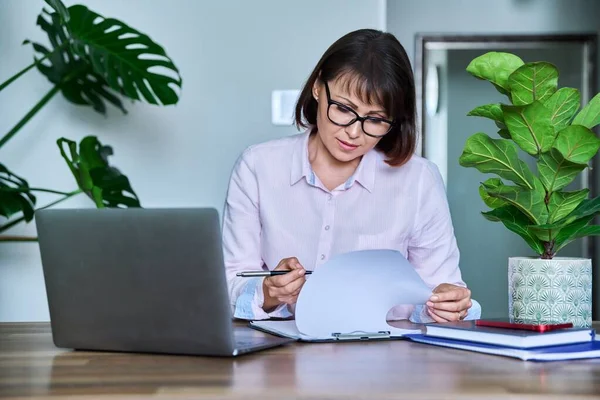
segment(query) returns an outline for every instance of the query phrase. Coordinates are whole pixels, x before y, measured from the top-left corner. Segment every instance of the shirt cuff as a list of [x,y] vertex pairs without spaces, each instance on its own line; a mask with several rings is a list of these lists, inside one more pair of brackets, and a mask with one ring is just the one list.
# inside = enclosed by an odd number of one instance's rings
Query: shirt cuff
[[[414,323],[434,323],[435,321],[431,318],[427,312],[427,305],[417,305],[414,310],[412,314],[410,315],[409,320]],[[472,305],[468,311],[467,315],[463,320],[475,320],[481,318],[481,305],[475,300],[471,299]]]
[[235,318],[249,320],[261,320],[268,319],[273,317],[278,318],[288,318],[293,315],[290,311],[286,304],[281,304],[272,311],[268,313],[263,310],[262,307],[264,303],[264,294],[262,288],[264,278],[250,278],[242,290],[236,301],[234,315]]

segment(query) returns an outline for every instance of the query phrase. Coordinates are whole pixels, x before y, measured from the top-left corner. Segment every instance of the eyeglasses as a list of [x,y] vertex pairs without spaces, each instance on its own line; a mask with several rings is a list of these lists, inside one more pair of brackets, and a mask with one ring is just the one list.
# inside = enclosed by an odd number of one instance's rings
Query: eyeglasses
[[359,116],[354,110],[347,106],[331,99],[329,88],[327,82],[325,82],[325,86],[328,104],[327,115],[330,121],[336,125],[346,127],[351,125],[357,121],[360,121],[363,132],[370,137],[379,138],[384,136],[391,131],[395,124],[395,122],[383,118],[367,116],[363,117]]

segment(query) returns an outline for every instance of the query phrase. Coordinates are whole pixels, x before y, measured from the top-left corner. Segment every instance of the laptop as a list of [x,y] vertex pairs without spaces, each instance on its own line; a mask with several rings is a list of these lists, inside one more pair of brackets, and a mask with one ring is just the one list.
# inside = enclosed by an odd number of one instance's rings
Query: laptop
[[36,222],[54,343],[57,347],[84,350],[163,353],[214,356],[235,356],[285,344],[294,341],[233,324],[223,259],[220,222],[217,210],[213,208],[179,209],[106,208],[102,209],[44,209],[36,212]]

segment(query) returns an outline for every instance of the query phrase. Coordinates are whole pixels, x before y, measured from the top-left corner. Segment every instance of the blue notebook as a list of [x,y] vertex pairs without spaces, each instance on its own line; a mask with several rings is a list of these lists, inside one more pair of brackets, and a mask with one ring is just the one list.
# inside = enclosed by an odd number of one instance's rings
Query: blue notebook
[[467,341],[428,336],[421,334],[410,334],[405,337],[415,342],[470,351],[515,358],[527,361],[554,361],[593,358],[600,358],[600,340],[594,340],[583,343],[522,349],[514,348],[483,343],[478,343]]

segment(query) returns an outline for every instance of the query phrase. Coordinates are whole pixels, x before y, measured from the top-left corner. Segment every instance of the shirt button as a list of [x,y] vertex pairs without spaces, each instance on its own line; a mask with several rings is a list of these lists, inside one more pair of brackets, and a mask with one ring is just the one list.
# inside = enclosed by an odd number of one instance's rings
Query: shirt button
[[325,259],[325,255],[323,254],[320,256],[321,260],[324,260]]
[[328,199],[327,197],[328,201],[331,201],[333,196],[331,195],[332,194],[328,195]]
[[326,225],[324,229],[326,230],[329,230],[330,228],[330,226],[328,225],[327,226]]

